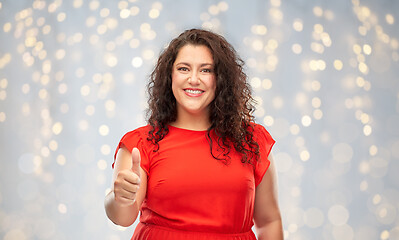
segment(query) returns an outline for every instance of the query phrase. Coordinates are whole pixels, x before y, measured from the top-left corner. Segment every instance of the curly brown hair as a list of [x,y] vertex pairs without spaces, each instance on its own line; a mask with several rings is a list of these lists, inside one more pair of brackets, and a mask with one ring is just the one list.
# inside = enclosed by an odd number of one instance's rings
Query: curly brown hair
[[[161,52],[156,65],[150,76],[150,80],[148,84],[149,106],[147,113],[150,128],[148,140],[156,145],[156,152],[159,148],[159,141],[162,140],[169,131],[168,124],[177,120],[177,109],[176,100],[172,91],[172,68],[179,51],[185,45],[190,44],[195,46],[202,45],[209,48],[213,56],[216,81],[215,99],[210,103],[209,110],[210,115],[209,118],[211,124],[207,131],[207,138],[210,145],[210,152],[215,159],[224,160],[227,164],[232,145],[236,151],[242,154],[242,162],[252,163],[252,159],[258,160],[259,154],[259,146],[255,140],[253,135],[254,127],[252,123],[254,119],[252,114],[254,110],[253,99],[251,95],[251,90],[247,81],[247,76],[243,70],[244,63],[235,50],[222,36],[206,30],[196,29],[191,29],[183,32],[177,38],[173,39],[167,47]],[[216,147],[219,149],[218,154],[214,154],[214,146],[213,142],[217,143]]]

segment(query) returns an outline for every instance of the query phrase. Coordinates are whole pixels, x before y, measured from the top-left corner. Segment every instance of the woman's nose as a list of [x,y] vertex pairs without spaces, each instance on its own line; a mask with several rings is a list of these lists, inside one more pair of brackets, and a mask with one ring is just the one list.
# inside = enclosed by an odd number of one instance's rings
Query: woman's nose
[[189,78],[188,80],[190,84],[194,85],[198,85],[200,82],[199,76],[196,74],[192,74]]

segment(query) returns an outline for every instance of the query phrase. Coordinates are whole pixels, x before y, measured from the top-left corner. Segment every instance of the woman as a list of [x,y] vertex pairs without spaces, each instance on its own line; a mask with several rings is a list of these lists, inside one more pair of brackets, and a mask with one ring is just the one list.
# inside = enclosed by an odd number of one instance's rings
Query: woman
[[240,239],[245,240],[256,239],[251,227],[255,224],[258,239],[283,239],[281,218],[277,200],[275,173],[271,151],[274,141],[267,131],[261,126],[253,123],[253,110],[252,99],[246,76],[242,69],[243,63],[233,48],[223,37],[205,30],[192,29],[184,32],[172,41],[161,54],[150,78],[149,88],[149,116],[148,125],[127,133],[120,141],[115,157],[112,191],[106,196],[105,205],[107,215],[116,225],[129,226],[134,223],[141,210],[140,222],[136,228],[132,239],[191,239]]

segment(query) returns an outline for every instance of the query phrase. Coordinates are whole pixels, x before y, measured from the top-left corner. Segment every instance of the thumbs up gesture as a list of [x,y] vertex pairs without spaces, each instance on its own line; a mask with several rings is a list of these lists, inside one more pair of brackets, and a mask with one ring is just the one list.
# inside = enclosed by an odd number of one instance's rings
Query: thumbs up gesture
[[122,169],[118,172],[115,180],[114,181],[114,189],[115,201],[119,203],[120,205],[127,206],[131,205],[135,202],[137,193],[140,187],[140,153],[138,149],[134,148],[131,154],[131,160],[126,158],[122,160],[127,164],[123,164],[127,168]]

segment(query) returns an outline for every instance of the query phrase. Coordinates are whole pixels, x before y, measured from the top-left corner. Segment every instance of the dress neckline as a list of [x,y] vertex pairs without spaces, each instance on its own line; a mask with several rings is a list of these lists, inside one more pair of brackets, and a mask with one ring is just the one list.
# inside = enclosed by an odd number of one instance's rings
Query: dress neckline
[[170,125],[168,125],[169,129],[174,129],[184,131],[198,133],[204,133],[208,131],[206,130],[194,130],[183,128],[177,127]]

